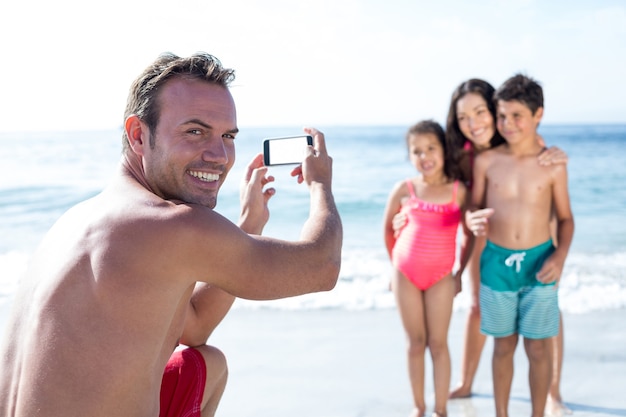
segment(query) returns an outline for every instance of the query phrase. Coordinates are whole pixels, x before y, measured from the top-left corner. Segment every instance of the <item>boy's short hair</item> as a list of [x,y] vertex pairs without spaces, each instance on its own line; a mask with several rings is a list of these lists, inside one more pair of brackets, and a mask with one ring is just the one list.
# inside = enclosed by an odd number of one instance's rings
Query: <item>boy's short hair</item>
[[497,105],[497,101],[517,101],[522,103],[528,107],[534,115],[538,109],[544,107],[543,91],[541,85],[535,80],[523,74],[517,74],[504,82],[496,91],[494,95],[494,101]]

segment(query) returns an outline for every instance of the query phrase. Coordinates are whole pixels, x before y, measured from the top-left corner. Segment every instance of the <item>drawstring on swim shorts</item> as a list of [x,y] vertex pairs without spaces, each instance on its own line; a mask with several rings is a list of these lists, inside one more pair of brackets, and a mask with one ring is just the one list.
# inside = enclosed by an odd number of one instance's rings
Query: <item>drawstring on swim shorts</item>
[[504,262],[506,266],[511,267],[512,267],[515,262],[516,269],[516,272],[519,273],[521,269],[521,263],[524,259],[526,252],[521,252],[517,253],[514,253],[509,256]]

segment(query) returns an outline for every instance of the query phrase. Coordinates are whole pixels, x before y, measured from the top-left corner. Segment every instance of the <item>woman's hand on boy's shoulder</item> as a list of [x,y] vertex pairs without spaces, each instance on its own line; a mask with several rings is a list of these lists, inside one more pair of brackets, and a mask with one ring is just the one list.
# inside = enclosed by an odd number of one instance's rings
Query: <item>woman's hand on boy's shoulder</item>
[[[562,150],[556,146],[552,146],[552,147],[544,149],[538,156],[538,160],[539,164],[543,166],[547,166],[557,164],[568,164],[568,155]],[[544,146],[546,144],[541,144]]]

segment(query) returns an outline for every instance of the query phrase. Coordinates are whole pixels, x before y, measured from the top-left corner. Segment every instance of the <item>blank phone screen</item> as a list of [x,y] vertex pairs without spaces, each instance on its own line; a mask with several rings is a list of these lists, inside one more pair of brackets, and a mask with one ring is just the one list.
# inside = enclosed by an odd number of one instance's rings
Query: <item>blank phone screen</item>
[[298,137],[267,139],[265,140],[264,147],[265,161],[266,165],[299,164],[304,160],[306,147],[311,143],[310,136],[298,136]]

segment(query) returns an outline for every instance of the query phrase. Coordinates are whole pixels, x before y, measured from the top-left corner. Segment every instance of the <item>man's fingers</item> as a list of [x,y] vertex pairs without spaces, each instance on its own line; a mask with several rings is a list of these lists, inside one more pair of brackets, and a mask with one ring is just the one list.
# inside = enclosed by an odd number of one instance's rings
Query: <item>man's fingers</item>
[[250,181],[255,170],[258,168],[264,167],[263,157],[263,153],[259,153],[251,160],[247,167],[247,170],[245,176],[245,181],[249,182]]
[[313,136],[313,145],[317,152],[326,154],[327,152],[325,141],[324,134],[316,129],[307,127],[308,128],[304,128],[304,131],[312,136]]

